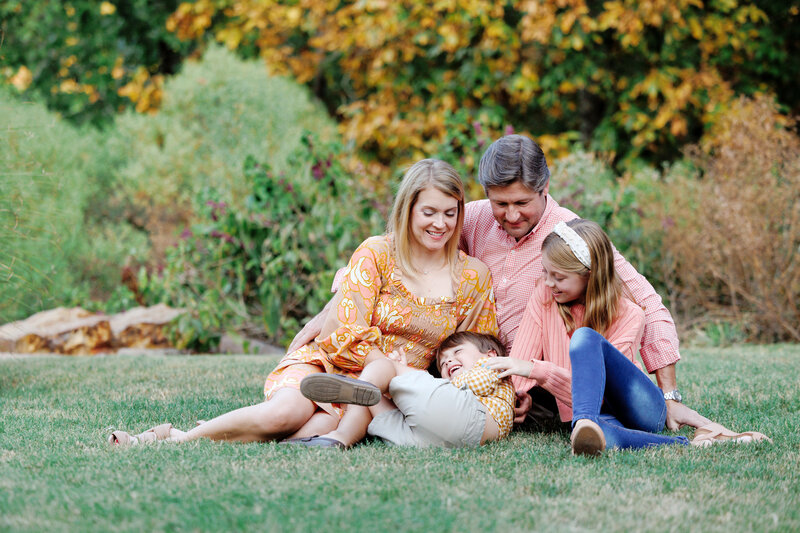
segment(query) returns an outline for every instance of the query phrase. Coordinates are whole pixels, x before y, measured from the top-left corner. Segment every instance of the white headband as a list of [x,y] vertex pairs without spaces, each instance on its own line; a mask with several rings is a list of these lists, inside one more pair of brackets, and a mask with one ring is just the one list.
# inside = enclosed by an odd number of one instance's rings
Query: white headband
[[570,248],[575,256],[587,269],[591,269],[591,261],[589,249],[586,243],[578,234],[575,230],[570,227],[563,221],[561,221],[554,227],[553,232],[562,238]]

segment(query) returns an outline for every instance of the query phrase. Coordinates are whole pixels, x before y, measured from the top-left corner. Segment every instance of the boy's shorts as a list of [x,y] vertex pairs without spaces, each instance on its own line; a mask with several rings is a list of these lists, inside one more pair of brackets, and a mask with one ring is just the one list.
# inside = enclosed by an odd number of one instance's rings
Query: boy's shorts
[[474,447],[480,445],[485,427],[487,414],[486,408],[468,388],[459,389],[446,380],[434,377],[423,371],[413,371],[391,379],[389,390],[397,409],[384,412],[375,417],[369,425],[368,433],[394,445],[425,447],[431,446],[452,447]]

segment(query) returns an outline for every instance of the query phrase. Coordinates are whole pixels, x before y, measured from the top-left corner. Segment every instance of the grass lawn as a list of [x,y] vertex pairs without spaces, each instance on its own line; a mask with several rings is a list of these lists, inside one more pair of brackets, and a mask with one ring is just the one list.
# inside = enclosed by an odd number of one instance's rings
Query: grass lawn
[[183,445],[163,444],[122,449],[106,445],[107,434],[118,427],[135,433],[167,420],[182,429],[227,410],[260,400],[262,384],[276,360],[257,356],[198,356],[16,357],[0,359],[0,531],[352,531],[800,531],[800,344],[685,350],[678,378],[688,405],[735,430],[754,429],[770,435],[775,443],[715,446],[704,450],[673,447],[634,452],[611,452],[596,460],[571,457],[566,434],[515,432],[506,441],[471,450],[394,449],[372,441],[347,451],[311,449],[274,444],[233,444],[204,441]]

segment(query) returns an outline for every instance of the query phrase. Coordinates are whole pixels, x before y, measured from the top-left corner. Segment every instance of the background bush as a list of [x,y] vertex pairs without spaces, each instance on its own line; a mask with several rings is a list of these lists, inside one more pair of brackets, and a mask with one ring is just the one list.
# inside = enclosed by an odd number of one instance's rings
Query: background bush
[[703,323],[715,325],[710,331],[718,338],[800,341],[800,160],[800,140],[794,131],[795,122],[780,114],[774,102],[767,98],[739,99],[715,127],[703,145],[692,147],[688,154],[690,165],[676,166],[650,192],[646,200],[654,209],[645,226],[650,233],[662,235],[662,278],[669,288],[673,310]]
[[[798,6],[783,2],[604,2],[601,6],[581,1],[437,3],[285,3],[230,0],[166,3],[147,14],[142,1],[9,2],[0,5],[0,74],[26,102],[1,94],[8,142],[0,147],[3,160],[0,206],[0,311],[6,320],[60,304],[117,309],[165,300],[193,309],[177,330],[182,344],[212,347],[222,330],[235,329],[280,343],[326,299],[330,274],[366,235],[380,230],[397,168],[419,157],[438,156],[453,163],[468,183],[469,198],[483,196],[473,174],[485,147],[504,132],[527,131],[544,146],[553,170],[553,194],[560,203],[603,224],[618,247],[659,290],[683,326],[701,328],[711,339],[797,340],[798,140],[787,110],[797,110]],[[219,47],[209,47],[202,61],[192,60],[210,35],[246,57],[262,56],[275,71],[291,73],[306,88],[286,79],[270,77],[257,62],[243,62]],[[75,128],[46,112],[36,97],[74,122],[105,124],[102,130]],[[118,113],[127,101],[156,114]],[[331,114],[338,119],[344,145],[337,141]]]
[[91,177],[95,171],[93,153],[100,140],[95,131],[75,128],[46,110],[43,104],[19,101],[4,89],[0,89],[0,115],[3,119],[0,147],[0,278],[0,323],[23,317],[40,310],[61,305],[84,304],[93,298],[104,298],[114,279],[120,278],[118,268],[108,272],[108,266],[118,264],[122,257],[147,255],[146,236],[137,234],[125,225],[109,221],[101,226],[88,222],[86,215],[92,208],[91,200],[99,191],[97,184]]
[[157,115],[142,115],[130,111],[119,117],[108,136],[102,157],[109,158],[100,181],[104,184],[99,203],[107,210],[99,215],[104,218],[123,220],[147,234],[153,247],[151,267],[161,263],[166,249],[174,243],[182,228],[191,223],[196,209],[210,199],[239,209],[250,191],[241,171],[245,157],[252,156],[267,163],[278,172],[286,170],[288,157],[300,144],[304,129],[311,130],[328,139],[335,135],[335,124],[311,97],[308,90],[287,79],[269,76],[261,64],[253,61],[243,61],[221,47],[210,47],[200,62],[187,62],[182,72],[165,84],[163,105]]
[[102,131],[72,125],[45,109],[44,104],[21,100],[4,89],[0,95],[0,113],[7,142],[0,143],[0,233],[4,240],[0,256],[0,319],[7,322],[56,305],[79,305],[116,310],[142,303],[156,303],[153,284],[148,285],[146,273],[138,274],[141,265],[155,272],[164,267],[164,252],[177,242],[180,231],[192,221],[197,207],[205,209],[205,200],[221,201],[234,208],[242,207],[250,190],[241,169],[248,154],[266,162],[278,172],[288,169],[290,154],[300,145],[304,129],[311,129],[325,139],[335,135],[333,123],[308,94],[308,90],[288,80],[269,76],[257,62],[244,62],[220,48],[211,48],[201,62],[187,63],[183,73],[166,83],[163,108],[158,115],[125,114]]
[[195,47],[194,43],[180,42],[165,26],[165,21],[178,5],[179,1],[117,0],[112,1],[72,0],[55,2],[31,0],[4,0],[0,5],[0,79],[8,80],[27,98],[37,97],[70,121],[78,123],[109,124],[119,111],[129,106],[145,111],[160,106],[164,76],[175,74],[180,68],[182,61]]
[[293,154],[285,171],[279,172],[249,157],[244,164],[244,176],[250,193],[242,206],[234,208],[224,202],[207,199],[202,218],[185,233],[179,245],[169,252],[163,274],[150,282],[170,303],[190,309],[191,313],[181,318],[175,331],[178,346],[202,349],[214,348],[221,334],[234,327],[241,333],[278,343],[288,341],[299,329],[302,319],[317,313],[331,297],[330,287],[336,270],[342,266],[362,240],[383,230],[385,205],[375,201],[367,176],[347,167],[348,161],[339,144],[321,144],[316,136],[308,135]]
[[341,120],[343,134],[388,165],[436,153],[453,125],[451,115],[469,114],[462,126],[478,120],[496,137],[506,124],[535,135],[550,155],[579,139],[585,147],[615,159],[645,158],[657,162],[679,158],[681,145],[697,141],[737,95],[771,90],[781,103],[798,110],[795,74],[800,69],[798,7],[792,2],[731,0],[722,2],[673,1],[667,0],[587,2],[583,0],[433,2],[375,2],[247,0],[184,1],[166,23],[181,39],[203,39],[211,35],[231,48],[258,52],[273,70],[290,73],[313,90]]

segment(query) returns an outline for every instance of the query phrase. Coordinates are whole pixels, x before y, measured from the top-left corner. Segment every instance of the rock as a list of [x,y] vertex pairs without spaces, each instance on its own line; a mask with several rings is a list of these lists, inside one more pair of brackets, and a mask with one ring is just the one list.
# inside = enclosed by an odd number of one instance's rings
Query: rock
[[126,312],[111,316],[101,313],[92,313],[80,308],[58,308],[37,313],[24,320],[14,322],[0,326],[0,351],[22,353],[48,352],[72,355],[82,355],[111,352],[123,347],[150,348],[168,348],[169,344],[163,333],[163,326],[181,314],[183,310],[170,308],[162,304],[151,307],[139,307]]
[[19,353],[52,352],[74,355],[79,354],[94,353],[110,349],[111,345],[111,329],[108,316],[104,314],[95,314],[80,308],[57,308],[35,314],[27,319],[3,325],[0,329],[0,350]]
[[113,316],[110,322],[111,330],[115,340],[115,347],[154,348],[168,347],[169,343],[163,332],[163,325],[170,322],[184,312],[184,310],[171,308],[162,303],[151,307],[138,307]]

